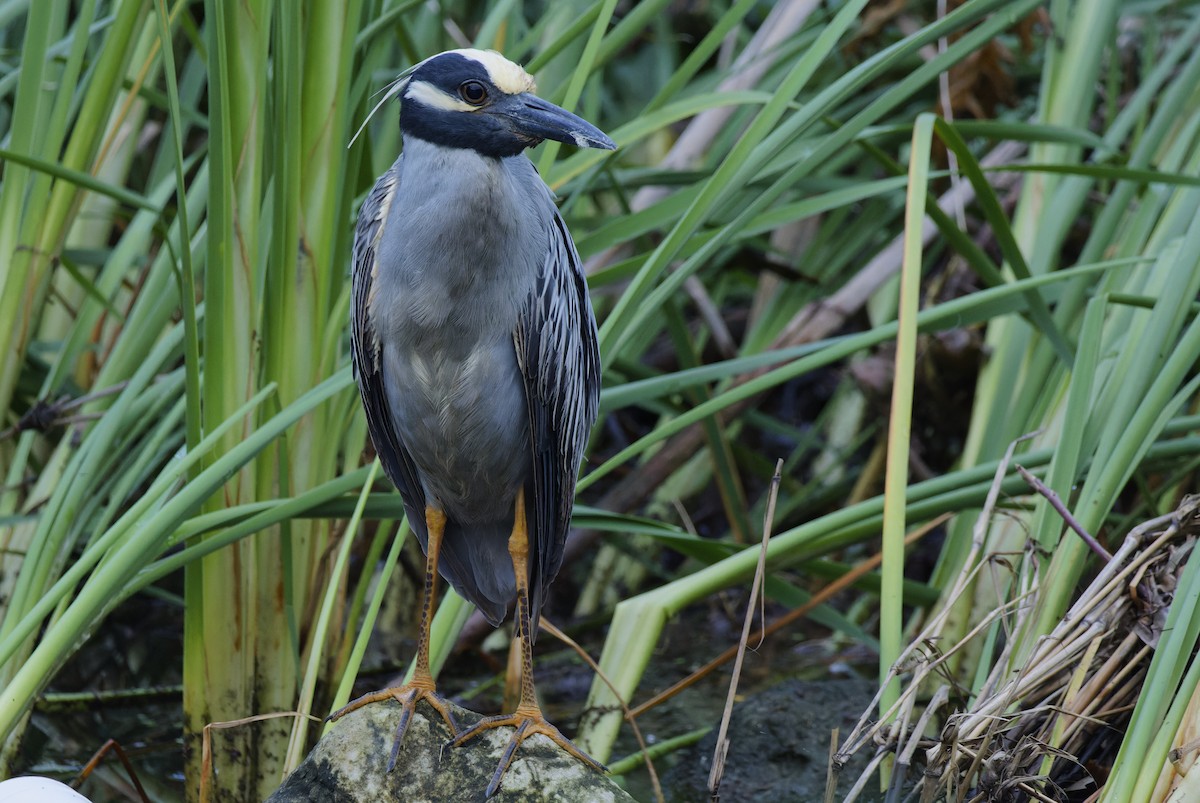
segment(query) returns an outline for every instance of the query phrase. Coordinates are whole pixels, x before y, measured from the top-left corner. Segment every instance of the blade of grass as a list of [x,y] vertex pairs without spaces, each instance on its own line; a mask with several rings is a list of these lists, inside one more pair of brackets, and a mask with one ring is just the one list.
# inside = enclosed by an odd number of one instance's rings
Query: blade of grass
[[[880,640],[879,675],[881,683],[885,683],[902,647],[904,544],[906,525],[906,505],[912,422],[912,413],[923,242],[922,231],[925,218],[929,163],[935,119],[931,113],[917,117],[913,130],[905,225],[905,246],[901,277],[894,377],[889,425],[882,536],[882,585],[880,599]],[[880,715],[889,710],[899,697],[900,686],[898,680],[888,684],[880,698]]]

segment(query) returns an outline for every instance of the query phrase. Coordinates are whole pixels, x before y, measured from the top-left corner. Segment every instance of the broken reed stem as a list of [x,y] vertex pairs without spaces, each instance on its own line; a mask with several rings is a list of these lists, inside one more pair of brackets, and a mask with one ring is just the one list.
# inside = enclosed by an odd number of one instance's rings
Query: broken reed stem
[[142,803],[150,803],[150,799],[142,786],[140,779],[128,756],[120,743],[114,739],[110,738],[98,749],[80,771],[70,785],[72,789],[78,790],[86,779],[94,772],[101,762],[110,752],[116,755]]
[[728,744],[727,733],[746,647],[748,643],[759,590],[765,582],[765,569],[767,548],[773,523],[776,503],[782,475],[783,459],[778,459],[773,477],[764,520],[760,551],[754,579],[752,583],[741,635],[723,714],[718,733],[708,785],[711,801],[719,801],[719,790]]
[[1040,480],[1018,463],[1015,468],[1025,481],[1038,493],[1044,497],[1051,506],[1060,516],[1070,529],[1077,533],[1087,546],[1104,561],[1111,562],[1112,556],[1078,521],[1068,510],[1058,495]]
[[260,714],[234,720],[219,722],[210,722],[202,728],[202,769],[199,792],[199,800],[203,803],[208,803],[212,798],[212,777],[218,770],[215,766],[213,757],[212,736],[213,731],[237,728],[250,724],[280,718],[288,718],[303,717],[315,723],[323,723],[323,719],[306,712],[293,711]]

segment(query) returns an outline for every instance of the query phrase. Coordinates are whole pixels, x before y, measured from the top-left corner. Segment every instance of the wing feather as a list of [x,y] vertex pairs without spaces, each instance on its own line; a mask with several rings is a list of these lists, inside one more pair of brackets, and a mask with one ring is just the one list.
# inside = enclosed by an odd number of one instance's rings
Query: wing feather
[[411,456],[396,432],[382,372],[382,349],[378,332],[371,318],[375,291],[374,283],[378,272],[377,249],[400,179],[402,156],[376,183],[361,207],[356,227],[353,251],[351,326],[351,352],[354,371],[367,419],[370,436],[386,474],[400,492],[408,511],[410,526],[418,535],[424,535],[424,492]]
[[600,384],[600,363],[596,326],[581,262],[564,221],[555,208],[550,224],[548,252],[535,286],[514,333],[514,343],[525,386],[530,424],[533,476],[526,495],[531,526],[530,587],[534,635],[545,591],[560,569],[573,506],[577,475],[592,426],[597,418]]

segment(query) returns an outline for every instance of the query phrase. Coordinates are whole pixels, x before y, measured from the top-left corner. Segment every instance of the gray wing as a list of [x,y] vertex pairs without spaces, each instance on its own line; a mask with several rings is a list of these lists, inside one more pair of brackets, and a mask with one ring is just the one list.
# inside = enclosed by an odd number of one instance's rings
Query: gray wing
[[385,472],[401,494],[406,506],[411,528],[419,535],[424,535],[424,492],[411,457],[396,432],[382,374],[381,345],[370,315],[377,272],[377,248],[400,178],[401,156],[376,183],[362,205],[356,226],[353,253],[351,324],[351,352],[354,371],[367,419],[370,436]]
[[527,513],[531,526],[530,588],[533,631],[535,635],[544,592],[559,571],[571,516],[577,475],[591,429],[597,417],[600,386],[600,362],[595,321],[580,260],[564,221],[555,208],[549,224],[549,247],[536,284],[514,332],[517,360],[524,379],[530,424],[533,473],[531,488],[527,488]]

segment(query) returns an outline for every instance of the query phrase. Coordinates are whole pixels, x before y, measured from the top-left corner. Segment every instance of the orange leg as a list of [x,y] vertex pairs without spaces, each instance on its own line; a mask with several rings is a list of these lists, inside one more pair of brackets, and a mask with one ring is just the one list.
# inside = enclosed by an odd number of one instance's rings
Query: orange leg
[[388,767],[389,772],[393,769],[408,726],[417,703],[423,699],[443,717],[453,734],[459,734],[459,728],[445,699],[436,692],[436,686],[430,670],[429,647],[431,622],[434,611],[438,580],[438,560],[446,519],[442,511],[427,506],[425,512],[428,537],[424,590],[416,662],[412,679],[403,685],[366,694],[330,715],[327,721],[335,721],[351,711],[368,704],[393,698],[403,706],[401,717],[394,739]]
[[452,745],[459,746],[485,731],[498,727],[511,726],[516,728],[486,791],[485,797],[490,798],[498,791],[503,775],[512,762],[518,748],[528,737],[539,733],[545,735],[574,757],[600,772],[606,772],[605,767],[581,751],[554,726],[546,720],[537,701],[534,683],[532,662],[531,619],[528,583],[528,562],[529,546],[523,490],[518,490],[514,526],[509,541],[509,551],[513,564],[516,581],[516,634],[522,650],[522,666],[520,699],[516,711],[512,714],[485,718],[453,739]]

